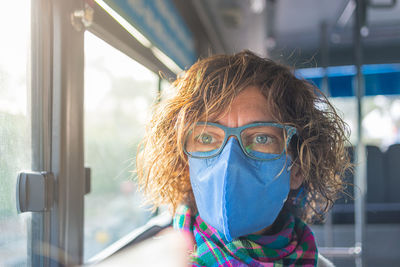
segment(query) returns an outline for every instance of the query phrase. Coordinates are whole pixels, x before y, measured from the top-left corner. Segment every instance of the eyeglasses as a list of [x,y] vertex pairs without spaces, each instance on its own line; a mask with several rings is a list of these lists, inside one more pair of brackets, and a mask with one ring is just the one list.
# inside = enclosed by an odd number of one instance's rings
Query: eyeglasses
[[285,152],[292,137],[297,131],[294,127],[271,122],[262,122],[249,124],[241,127],[234,128],[226,127],[217,123],[207,122],[198,122],[194,127],[189,130],[186,136],[184,146],[184,151],[188,156],[196,158],[209,158],[217,156],[224,148],[230,136],[236,137],[244,153],[251,158],[259,160],[272,160],[280,158]]

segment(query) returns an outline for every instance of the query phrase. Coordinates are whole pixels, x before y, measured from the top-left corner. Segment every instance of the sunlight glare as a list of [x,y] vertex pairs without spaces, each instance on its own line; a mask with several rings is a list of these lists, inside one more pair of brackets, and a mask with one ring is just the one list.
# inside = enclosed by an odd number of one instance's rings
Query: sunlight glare
[[0,111],[12,114],[27,114],[27,67],[30,43],[30,1],[10,1],[1,1],[2,8],[0,12],[0,33],[3,38],[0,43]]

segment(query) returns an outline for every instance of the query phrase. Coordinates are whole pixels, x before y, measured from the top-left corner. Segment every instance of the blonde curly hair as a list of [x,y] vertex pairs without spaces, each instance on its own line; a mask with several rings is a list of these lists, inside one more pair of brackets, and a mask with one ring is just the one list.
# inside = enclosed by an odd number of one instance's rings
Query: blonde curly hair
[[262,58],[246,50],[233,55],[216,55],[197,62],[173,83],[174,95],[156,105],[152,117],[146,129],[146,135],[140,146],[137,161],[137,173],[140,187],[154,207],[164,204],[169,204],[174,212],[179,204],[185,204],[196,210],[194,198],[190,182],[187,157],[183,149],[183,140],[189,128],[196,123],[220,116],[226,112],[235,97],[248,86],[257,86],[269,102],[270,111],[277,122],[293,126],[297,129],[297,135],[292,138],[289,149],[294,159],[299,165],[304,178],[302,194],[302,205],[296,205],[289,199],[298,192],[291,192],[284,209],[289,209],[304,220],[310,222],[318,215],[322,215],[331,207],[344,186],[342,178],[346,170],[351,166],[345,147],[349,134],[346,125],[324,95],[314,86],[308,82],[295,76],[292,70],[271,60]]

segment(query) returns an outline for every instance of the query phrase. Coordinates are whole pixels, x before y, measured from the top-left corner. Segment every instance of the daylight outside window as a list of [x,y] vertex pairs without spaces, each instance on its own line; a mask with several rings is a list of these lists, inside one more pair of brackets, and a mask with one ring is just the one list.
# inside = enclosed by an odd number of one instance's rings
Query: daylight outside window
[[144,135],[145,124],[148,119],[149,112],[156,99],[158,91],[158,76],[102,40],[87,31],[85,37],[85,166],[92,168],[91,191],[85,198],[85,215],[84,242],[85,248],[84,255],[85,261],[98,253],[112,243],[116,241],[136,228],[145,224],[151,216],[149,209],[143,205],[143,198],[137,190],[135,171],[135,158],[138,144]]
[[[384,152],[391,144],[400,143],[400,97],[395,95],[378,95],[376,96],[367,96],[363,97],[362,125],[363,129],[363,140],[366,145],[373,145],[378,147]],[[357,114],[356,110],[357,106],[357,101],[355,97],[337,97],[329,99],[338,110],[341,116],[348,125],[351,131],[350,141],[354,145],[356,144],[357,132]]]
[[[26,266],[28,262],[28,228],[31,217],[30,213],[17,214],[15,192],[18,171],[31,169],[31,158],[32,148],[31,144],[30,89],[28,85],[30,78],[29,64],[30,34],[30,1],[24,1],[24,5],[17,1],[0,1],[0,33],[1,37],[0,48],[0,171],[0,266]],[[15,18],[18,13],[18,19]]]

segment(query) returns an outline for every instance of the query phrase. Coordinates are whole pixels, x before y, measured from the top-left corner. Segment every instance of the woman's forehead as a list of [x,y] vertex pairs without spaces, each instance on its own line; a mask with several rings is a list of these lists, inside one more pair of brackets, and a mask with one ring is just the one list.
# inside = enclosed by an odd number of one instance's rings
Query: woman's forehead
[[265,122],[269,121],[273,121],[274,116],[270,111],[269,104],[266,97],[262,94],[259,88],[255,86],[249,86],[242,91],[236,96],[231,104],[223,114],[219,114],[214,120],[216,122],[222,125],[230,127],[238,127],[252,123],[264,121]]

